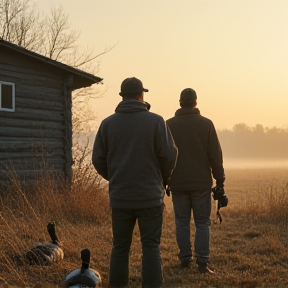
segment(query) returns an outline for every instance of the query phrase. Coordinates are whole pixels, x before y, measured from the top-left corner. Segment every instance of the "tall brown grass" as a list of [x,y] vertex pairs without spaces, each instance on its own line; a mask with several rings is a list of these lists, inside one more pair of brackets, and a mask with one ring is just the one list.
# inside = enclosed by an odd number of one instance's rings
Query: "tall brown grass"
[[[241,188],[241,192],[237,192],[237,196],[236,201],[233,201],[232,205],[233,209],[231,209],[231,205],[229,205],[229,212],[232,213],[231,217],[241,217],[255,221],[270,223],[277,225],[282,225],[286,227],[288,223],[288,173],[286,169],[281,170],[275,169],[256,169],[253,174],[247,175],[247,178],[243,180],[239,179],[237,184],[232,188]],[[244,181],[243,185],[239,186],[240,181]],[[237,177],[241,178],[244,176],[239,176]],[[252,173],[253,169],[249,171]],[[256,177],[254,174],[258,173]]]
[[[79,264],[80,250],[87,247],[96,252],[106,237],[111,238],[109,228],[110,220],[106,184],[96,172],[93,167],[84,161],[77,161],[73,168],[73,174],[72,185],[55,185],[55,178],[48,172],[37,180],[37,185],[26,186],[19,180],[15,171],[10,171],[10,186],[3,191],[2,187],[0,198],[0,277],[22,286],[30,287],[36,283],[43,283],[51,281],[55,283],[59,282],[72,267],[69,262],[65,264],[60,264],[53,268],[41,267],[31,267],[25,260],[25,253],[35,244],[39,242],[51,242],[46,226],[49,221],[54,220],[59,239],[63,244],[65,256],[74,265]],[[94,244],[92,240],[96,238],[101,229],[102,234]],[[51,272],[53,276],[49,276]]]
[[[83,161],[74,168],[72,186],[68,188],[54,185],[52,179],[44,178],[35,187],[27,189],[15,176],[10,187],[0,197],[0,276],[9,283],[21,287],[56,287],[70,271],[80,266],[80,249],[89,248],[92,255],[91,266],[100,271],[103,281],[103,287],[107,287],[109,259],[112,239],[110,213],[106,183],[99,177],[90,163]],[[266,287],[288,287],[288,281],[288,242],[287,237],[288,201],[286,171],[283,178],[264,182],[243,171],[234,172],[227,171],[226,192],[229,198],[228,207],[221,209],[223,224],[217,223],[213,210],[211,232],[211,265],[216,271],[215,276],[199,275],[194,263],[190,269],[181,269],[177,257],[178,249],[175,238],[175,228],[171,198],[165,197],[166,207],[164,219],[161,247],[165,281],[165,287]],[[36,242],[50,241],[46,226],[49,220],[55,220],[59,239],[62,242],[65,256],[62,262],[46,267],[28,265],[23,256]],[[130,276],[131,280],[130,287],[141,287],[141,247],[139,231],[136,227],[131,250]],[[192,233],[194,228],[192,221],[191,225]]]

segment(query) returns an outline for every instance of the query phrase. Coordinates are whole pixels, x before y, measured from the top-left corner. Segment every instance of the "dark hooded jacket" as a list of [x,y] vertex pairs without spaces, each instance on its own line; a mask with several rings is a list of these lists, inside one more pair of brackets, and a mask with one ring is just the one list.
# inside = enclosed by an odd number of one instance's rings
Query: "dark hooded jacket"
[[94,144],[92,158],[92,162],[98,173],[104,178],[109,181],[109,195],[110,205],[112,208],[127,209],[139,209],[159,206],[163,202],[163,198],[165,194],[163,183],[168,182],[176,162],[177,154],[177,150],[170,132],[163,118],[157,114],[149,112],[147,104],[137,100],[126,100],[121,102],[117,107],[114,114],[103,120],[97,133]]
[[203,190],[210,189],[212,185],[212,177],[222,183],[223,183],[225,179],[221,147],[212,121],[200,115],[200,111],[196,108],[195,109],[187,108],[179,108],[176,112],[174,117],[167,120],[167,124],[171,132],[178,150],[178,158],[177,163],[170,180],[170,185],[171,191],[182,191]]

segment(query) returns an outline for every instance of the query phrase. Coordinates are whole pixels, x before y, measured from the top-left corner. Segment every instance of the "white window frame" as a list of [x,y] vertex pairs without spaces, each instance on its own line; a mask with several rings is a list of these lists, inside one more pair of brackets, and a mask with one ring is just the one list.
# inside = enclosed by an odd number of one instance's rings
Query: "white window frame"
[[[15,83],[3,81],[0,81],[0,111],[15,112]],[[3,108],[1,107],[2,99],[2,84],[7,85],[13,86],[12,87],[12,108]]]

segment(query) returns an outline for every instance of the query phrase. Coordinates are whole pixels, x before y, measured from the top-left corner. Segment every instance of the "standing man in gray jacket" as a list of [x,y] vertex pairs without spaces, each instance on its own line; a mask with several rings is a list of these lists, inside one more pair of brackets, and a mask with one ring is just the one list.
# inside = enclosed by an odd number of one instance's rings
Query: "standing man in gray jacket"
[[193,216],[196,229],[194,241],[194,250],[198,267],[200,273],[215,273],[207,265],[209,262],[209,250],[211,202],[211,195],[212,177],[216,179],[217,191],[223,189],[225,178],[222,157],[222,152],[214,126],[212,121],[200,115],[200,111],[196,108],[197,102],[197,96],[195,90],[188,88],[182,91],[180,97],[180,104],[181,108],[176,111],[175,116],[167,121],[167,124],[170,129],[179,153],[176,166],[170,180],[176,227],[176,237],[180,252],[179,257],[182,267],[188,267],[192,258],[192,251],[190,239],[190,229],[191,211],[193,212]]
[[92,163],[99,174],[109,182],[109,202],[112,209],[112,221],[113,243],[111,254],[109,276],[109,288],[127,287],[129,283],[129,255],[133,232],[136,221],[138,221],[142,246],[142,288],[154,288],[161,287],[163,282],[162,264],[159,247],[162,228],[165,187],[168,182],[175,165],[177,156],[177,148],[163,118],[157,114],[149,112],[150,105],[143,100],[145,92],[149,92],[143,86],[141,81],[134,77],[125,79],[122,83],[120,95],[123,99],[116,108],[115,113],[103,120],[96,135],[92,157]]

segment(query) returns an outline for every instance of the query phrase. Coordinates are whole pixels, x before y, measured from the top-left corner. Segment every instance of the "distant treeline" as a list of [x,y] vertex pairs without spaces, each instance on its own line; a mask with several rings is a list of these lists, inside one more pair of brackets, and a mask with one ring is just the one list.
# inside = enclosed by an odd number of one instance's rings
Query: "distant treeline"
[[288,128],[279,128],[275,127],[271,128],[265,127],[261,124],[251,127],[243,123],[235,124],[232,130],[217,130],[220,143],[225,157],[230,158],[270,159],[288,160]]

